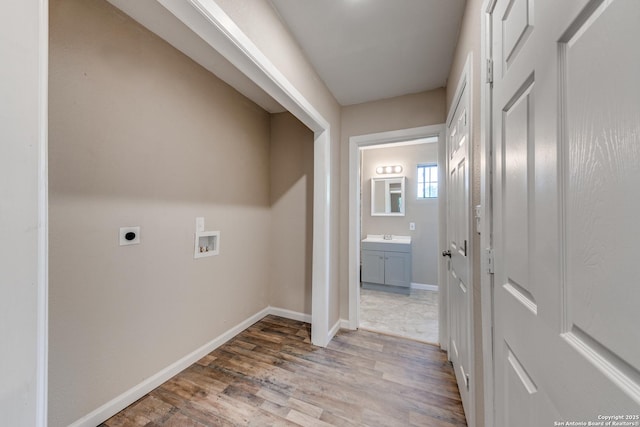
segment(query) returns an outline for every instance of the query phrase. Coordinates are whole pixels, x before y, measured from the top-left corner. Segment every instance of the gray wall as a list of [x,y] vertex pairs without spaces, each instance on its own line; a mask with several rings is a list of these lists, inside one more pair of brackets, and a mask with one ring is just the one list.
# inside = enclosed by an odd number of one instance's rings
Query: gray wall
[[314,167],[313,148],[313,133],[289,113],[271,115],[270,162],[270,194],[271,212],[270,239],[274,248],[269,251],[270,263],[270,305],[283,308],[311,315],[311,271],[313,232],[313,173]]
[[[438,163],[438,143],[427,143],[425,144],[380,148],[361,150],[362,159],[361,184],[362,191],[361,222],[363,239],[367,234],[385,234],[408,235],[412,237],[412,282],[433,285],[438,285],[438,199],[417,199],[417,165],[427,163]],[[386,176],[376,174],[375,167],[385,165],[400,165],[404,168],[402,175],[406,176],[405,189],[405,216],[400,217],[371,216],[371,178]],[[409,231],[409,222],[416,222],[416,230]]]

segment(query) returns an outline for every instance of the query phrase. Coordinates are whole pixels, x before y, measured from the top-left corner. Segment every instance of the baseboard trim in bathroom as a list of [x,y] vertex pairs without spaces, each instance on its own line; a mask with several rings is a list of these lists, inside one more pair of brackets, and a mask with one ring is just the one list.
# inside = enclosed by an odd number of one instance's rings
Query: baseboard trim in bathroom
[[[168,366],[137,385],[118,396],[71,424],[70,427],[95,427],[127,407],[168,380],[246,329],[270,314],[302,322],[311,323],[311,315],[280,308],[268,306],[238,324],[199,348]],[[332,330],[331,338],[337,333]]]
[[410,285],[411,289],[415,289],[433,291],[438,291],[438,285],[423,284],[419,283],[413,283],[413,281]]

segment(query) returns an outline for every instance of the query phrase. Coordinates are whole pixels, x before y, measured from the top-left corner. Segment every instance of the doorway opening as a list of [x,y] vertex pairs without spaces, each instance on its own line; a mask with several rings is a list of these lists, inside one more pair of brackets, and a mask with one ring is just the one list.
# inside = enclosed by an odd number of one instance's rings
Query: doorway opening
[[443,166],[444,126],[439,125],[350,137],[350,287],[349,291],[350,327],[364,329],[436,344],[444,340],[441,331],[445,328],[446,296],[441,291],[442,261],[439,255],[444,232],[444,170]]
[[437,171],[438,155],[437,136],[414,140],[360,147],[361,209],[360,318],[360,328],[409,338],[432,343],[438,343],[438,302],[437,251],[438,218]]

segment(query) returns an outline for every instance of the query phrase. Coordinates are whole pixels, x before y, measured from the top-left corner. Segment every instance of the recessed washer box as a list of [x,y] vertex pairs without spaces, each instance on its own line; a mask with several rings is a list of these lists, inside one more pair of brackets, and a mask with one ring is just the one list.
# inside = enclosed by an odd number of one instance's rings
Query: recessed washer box
[[195,238],[194,259],[211,256],[219,254],[220,236],[220,231],[204,231],[195,233]]
[[131,227],[121,227],[119,233],[119,240],[120,246],[140,244],[140,226],[133,226]]

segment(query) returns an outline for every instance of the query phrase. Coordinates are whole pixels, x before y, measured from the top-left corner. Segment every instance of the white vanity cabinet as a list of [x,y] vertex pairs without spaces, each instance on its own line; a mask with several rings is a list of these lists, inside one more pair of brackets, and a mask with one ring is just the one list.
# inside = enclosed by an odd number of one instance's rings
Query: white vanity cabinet
[[375,240],[369,238],[362,241],[361,250],[361,260],[362,264],[361,279],[363,288],[368,289],[380,290],[407,294],[410,292],[411,274],[411,242],[384,241],[383,239]]

